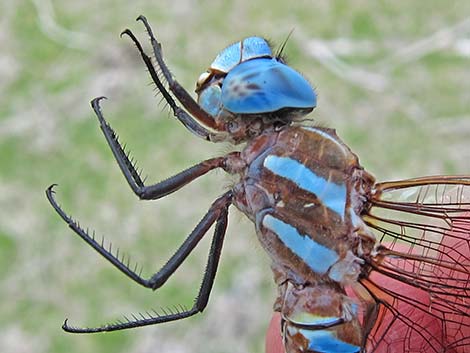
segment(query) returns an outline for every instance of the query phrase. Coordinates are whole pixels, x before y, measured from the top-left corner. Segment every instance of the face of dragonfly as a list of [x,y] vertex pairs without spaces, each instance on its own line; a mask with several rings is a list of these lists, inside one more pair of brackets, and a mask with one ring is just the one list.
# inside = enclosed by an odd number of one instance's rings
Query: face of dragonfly
[[260,117],[266,120],[267,117],[291,120],[304,115],[312,110],[316,105],[316,94],[307,80],[299,73],[285,64],[280,57],[275,57],[267,41],[259,37],[249,37],[239,42],[235,43],[221,51],[212,63],[207,71],[200,75],[196,85],[199,106],[216,119],[236,121],[241,126],[244,118],[253,121]]

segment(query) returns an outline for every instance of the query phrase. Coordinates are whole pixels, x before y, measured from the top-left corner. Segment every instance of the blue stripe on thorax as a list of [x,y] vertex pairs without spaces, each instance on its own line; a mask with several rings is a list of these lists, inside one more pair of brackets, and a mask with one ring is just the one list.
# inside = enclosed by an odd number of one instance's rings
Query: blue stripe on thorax
[[265,158],[263,165],[272,172],[295,183],[300,188],[317,196],[325,206],[338,214],[343,218],[344,216],[346,200],[346,186],[343,184],[337,184],[329,181],[317,175],[311,170],[301,163],[289,157],[282,157],[274,155],[270,155]]
[[339,258],[338,254],[334,251],[314,241],[306,235],[301,235],[296,228],[269,214],[267,214],[263,219],[263,226],[276,234],[281,241],[283,243],[296,255],[300,258],[315,272],[319,274],[325,274],[331,266],[337,262]]
[[300,329],[299,331],[309,342],[308,348],[313,351],[323,353],[359,353],[361,349],[359,346],[353,345],[343,341],[337,338],[331,331],[323,330],[310,330]]

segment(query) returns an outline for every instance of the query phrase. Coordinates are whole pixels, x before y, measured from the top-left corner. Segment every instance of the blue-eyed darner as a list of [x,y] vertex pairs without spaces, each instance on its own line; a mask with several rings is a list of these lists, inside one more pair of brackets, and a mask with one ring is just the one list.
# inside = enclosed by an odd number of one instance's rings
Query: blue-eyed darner
[[162,182],[146,186],[100,111],[100,97],[91,102],[108,143],[130,187],[140,199],[158,199],[175,191],[217,167],[239,176],[239,181],[213,203],[207,213],[168,262],[150,278],[144,278],[99,243],[62,210],[55,200],[52,186],[45,192],[53,207],[70,228],[123,273],[139,284],[154,290],[162,286],[182,263],[214,224],[214,233],[203,281],[192,308],[162,315],[144,315],[140,318],[92,328],[74,327],[65,322],[62,328],[68,332],[85,333],[119,330],[183,319],[203,311],[207,304],[214,280],[227,226],[228,208],[233,204],[254,223],[259,240],[271,259],[278,295],[274,308],[282,317],[280,328],[287,353],[308,352],[464,352],[470,344],[470,176],[434,176],[394,182],[376,183],[374,177],[363,169],[354,153],[339,139],[334,130],[307,124],[304,117],[316,107],[316,95],[310,84],[278,55],[274,55],[268,43],[260,37],[247,38],[224,49],[197,81],[197,102],[171,75],[162,57],[161,48],[145,18],[140,16],[149,34],[156,61],[156,67],[130,29],[123,32],[134,42],[157,87],[179,121],[195,135],[212,142],[245,143],[243,150],[204,161]]

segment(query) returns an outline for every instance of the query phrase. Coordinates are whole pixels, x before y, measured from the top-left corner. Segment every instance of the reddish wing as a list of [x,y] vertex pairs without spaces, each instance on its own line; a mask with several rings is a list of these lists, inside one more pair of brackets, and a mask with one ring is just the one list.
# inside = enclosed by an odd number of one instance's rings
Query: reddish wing
[[380,233],[381,242],[388,245],[379,249],[379,254],[370,261],[371,271],[369,277],[360,280],[379,305],[378,318],[368,338],[368,351],[394,353],[463,352],[470,344],[470,176],[451,176],[447,177],[427,177],[395,182],[380,183],[375,186],[370,203],[370,207],[363,216],[365,222]]

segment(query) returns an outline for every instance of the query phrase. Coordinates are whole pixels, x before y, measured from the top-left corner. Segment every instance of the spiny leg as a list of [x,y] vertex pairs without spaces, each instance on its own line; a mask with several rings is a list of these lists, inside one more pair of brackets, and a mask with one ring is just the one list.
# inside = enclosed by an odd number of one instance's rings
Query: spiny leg
[[55,192],[52,188],[56,185],[51,185],[46,191],[47,197],[52,206],[62,219],[68,224],[71,229],[102,256],[123,273],[140,285],[155,290],[163,285],[182,263],[196,246],[212,225],[229,206],[232,199],[232,192],[229,191],[214,201],[209,210],[175,253],[162,268],[148,279],[143,278],[137,270],[129,268],[129,263],[125,264],[119,257],[118,254],[113,254],[110,249],[105,248],[103,242],[96,241],[94,235],[90,236],[87,231],[80,227],[79,223],[66,214],[56,201],[54,197]]
[[224,130],[223,126],[219,126],[214,119],[214,117],[209,114],[199,106],[199,105],[185,89],[173,77],[163,59],[161,48],[161,44],[157,41],[147,20],[142,14],[137,19],[137,21],[142,21],[148,33],[156,60],[160,69],[168,83],[170,89],[175,96],[186,109],[199,121],[206,126],[218,131],[222,131]]
[[187,310],[183,310],[163,315],[160,315],[154,311],[154,314],[146,313],[148,315],[139,314],[139,318],[132,314],[133,320],[126,319],[124,322],[120,321],[94,328],[82,328],[69,326],[66,319],[62,327],[65,331],[73,333],[93,333],[107,331],[112,331],[121,330],[162,323],[172,321],[184,319],[203,311],[207,305],[214,281],[219,261],[228,222],[228,208],[230,205],[232,197],[231,191],[229,191],[218,200],[223,199],[226,205],[221,204],[218,217],[217,216],[215,229],[204,275],[198,294],[191,309]]
[[218,168],[222,168],[226,169],[226,159],[234,153],[230,154],[226,157],[213,158],[202,162],[181,172],[180,173],[154,185],[146,186],[140,176],[125,150],[119,143],[117,135],[105,119],[101,111],[100,102],[103,97],[93,99],[91,103],[93,109],[99,120],[101,129],[124,176],[135,194],[141,199],[149,200],[150,199],[157,199],[176,191],[188,183],[214,169]]
[[[128,28],[121,33],[121,36],[125,34],[129,36],[136,46],[155,84],[172,110],[175,117],[190,131],[196,135],[206,140],[215,140],[215,134],[211,132],[202,126],[201,123],[210,128],[216,129],[214,119],[198,105],[186,91],[180,86],[179,86],[185,93],[185,99],[184,101],[174,92],[179,101],[187,108],[185,103],[189,98],[197,108],[189,111],[197,118],[193,117],[177,105],[173,98],[164,86],[157,72],[152,63],[151,59],[144,51],[140,43],[133,33]],[[170,88],[173,92],[171,85],[169,82]]]

